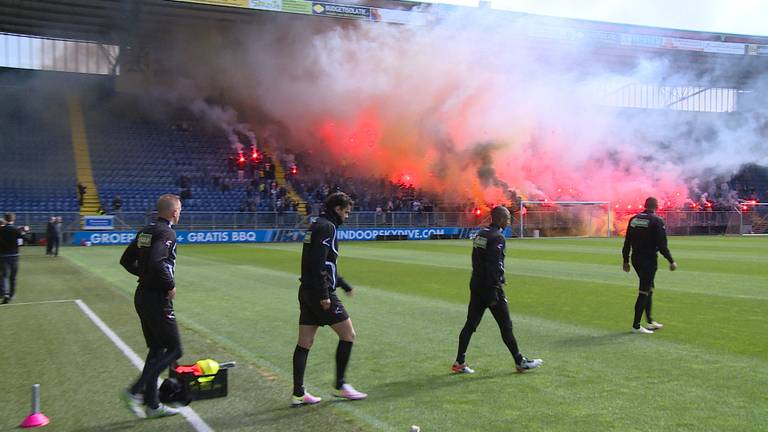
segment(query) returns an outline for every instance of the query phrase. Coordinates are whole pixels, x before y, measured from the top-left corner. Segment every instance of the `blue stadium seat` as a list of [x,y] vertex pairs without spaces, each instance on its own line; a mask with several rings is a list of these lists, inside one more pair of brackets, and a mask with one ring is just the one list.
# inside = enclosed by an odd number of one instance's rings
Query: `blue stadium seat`
[[[18,212],[33,211],[54,212],[77,211],[75,166],[65,102],[60,96],[12,86],[2,86],[0,90],[0,98],[4,107],[14,107],[13,120],[0,122],[0,134],[3,138],[3,147],[4,157],[0,179],[0,190],[3,196],[0,211],[13,211]],[[32,104],[46,109],[27,109]],[[35,98],[35,104],[26,103],[31,98]]]

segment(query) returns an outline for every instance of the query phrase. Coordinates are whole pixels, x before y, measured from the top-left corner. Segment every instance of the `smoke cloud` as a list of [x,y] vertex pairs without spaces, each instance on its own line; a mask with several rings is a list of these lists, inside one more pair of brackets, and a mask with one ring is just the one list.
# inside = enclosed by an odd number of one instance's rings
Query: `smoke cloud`
[[199,88],[193,81],[183,78],[177,78],[169,85],[156,87],[151,90],[149,103],[143,108],[150,111],[158,110],[154,104],[157,100],[161,101],[165,107],[185,107],[193,114],[207,123],[210,127],[214,127],[225,133],[233,150],[237,152],[243,152],[246,147],[257,146],[258,142],[256,136],[250,124],[241,120],[237,111],[231,106],[207,100],[204,89]]
[[[531,19],[474,9],[463,13],[438,17],[428,25],[412,26],[271,15],[248,27],[179,29],[171,50],[155,60],[169,74],[191,80],[197,88],[184,97],[189,101],[202,101],[207,94],[222,95],[239,110],[211,112],[210,106],[187,101],[192,110],[220,120],[232,130],[245,123],[258,131],[272,130],[272,144],[277,151],[307,152],[353,175],[387,177],[395,181],[406,175],[417,186],[448,199],[494,203],[504,200],[512,189],[526,198],[603,201],[634,205],[653,195],[677,205],[697,192],[722,195],[720,178],[729,179],[744,163],[768,164],[766,112],[755,109],[748,114],[693,113],[667,110],[618,109],[602,103],[611,83],[635,83],[656,86],[672,83],[705,87],[724,71],[687,71],[653,55],[632,57],[601,54],[598,46],[526,38]],[[752,89],[765,91],[766,83],[751,82]],[[184,44],[192,31],[199,44]]]

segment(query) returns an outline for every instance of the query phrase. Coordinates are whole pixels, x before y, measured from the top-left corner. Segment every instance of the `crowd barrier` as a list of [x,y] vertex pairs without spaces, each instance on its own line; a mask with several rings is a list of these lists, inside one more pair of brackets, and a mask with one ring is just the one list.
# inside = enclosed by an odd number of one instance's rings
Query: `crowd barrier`
[[[311,219],[294,212],[229,213],[221,212],[185,212],[179,225],[175,226],[183,243],[223,243],[300,241]],[[469,212],[441,212],[427,213],[395,212],[384,214],[372,212],[354,212],[339,231],[339,239],[360,241],[406,239],[412,240],[466,238],[479,227],[491,222],[487,216],[478,217]],[[85,242],[92,244],[127,244],[137,230],[154,219],[154,214],[138,213],[121,213],[114,216],[113,230],[84,231],[79,213],[37,212],[17,212],[17,224],[31,227],[28,243],[37,244],[44,240],[48,217],[55,215],[62,217],[63,243],[80,245]],[[768,206],[759,205],[747,212],[729,211],[666,211],[659,213],[666,221],[667,233],[671,235],[736,235],[768,232]],[[580,235],[593,236],[607,236],[608,227],[583,233],[575,232],[572,218],[565,218],[559,212],[529,210],[522,225],[524,237],[550,237]],[[629,214],[618,214],[611,216],[610,236],[621,235]],[[521,235],[519,213],[514,213],[511,225],[507,230],[506,237],[517,237]]]

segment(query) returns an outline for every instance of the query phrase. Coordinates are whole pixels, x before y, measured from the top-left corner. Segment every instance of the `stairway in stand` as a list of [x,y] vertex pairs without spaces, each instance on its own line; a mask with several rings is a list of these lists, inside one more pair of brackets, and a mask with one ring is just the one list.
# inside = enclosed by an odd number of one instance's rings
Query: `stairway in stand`
[[70,129],[78,182],[86,186],[86,190],[80,212],[80,216],[91,215],[95,215],[100,205],[99,197],[96,185],[93,176],[91,161],[82,106],[79,95],[72,93],[67,96],[67,103],[69,115]]
[[291,183],[287,181],[285,174],[285,169],[280,161],[278,160],[277,155],[273,155],[273,162],[275,166],[275,179],[278,185],[286,188],[288,198],[296,203],[297,211],[303,215],[307,215],[307,202],[296,192]]
[[763,217],[754,210],[751,217],[752,225],[752,232],[756,234],[763,234],[768,233],[768,216]]

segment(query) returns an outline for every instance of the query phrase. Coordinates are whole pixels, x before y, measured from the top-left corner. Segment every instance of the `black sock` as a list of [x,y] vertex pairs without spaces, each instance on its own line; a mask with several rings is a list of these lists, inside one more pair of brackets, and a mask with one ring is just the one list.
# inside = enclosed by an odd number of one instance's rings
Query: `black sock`
[[513,359],[516,365],[521,365],[524,358],[524,356],[520,353],[518,352],[517,354],[513,354]]
[[309,350],[298,345],[297,345],[294,352],[293,359],[293,383],[294,387],[293,392],[294,396],[304,396],[304,390],[303,381]]
[[518,348],[516,340],[510,328],[509,331],[502,331],[502,338],[505,344],[512,355],[516,364],[520,364],[523,357]]
[[456,360],[457,364],[461,364],[465,363],[465,355],[473,333],[472,329],[469,328],[465,325],[460,333],[459,338],[459,342]]
[[640,321],[645,308],[646,302],[648,297],[645,293],[639,292],[635,305],[635,311],[634,315],[633,328],[638,329],[640,326]]
[[146,383],[150,375],[150,371],[162,353],[162,350],[155,348],[150,348],[148,352],[142,372],[136,382],[129,388],[129,392],[134,395],[140,394],[144,394],[147,386]]
[[648,294],[645,307],[645,311],[647,322],[650,323],[653,321],[651,316],[652,302],[653,291],[652,291]]
[[336,380],[335,389],[340,389],[344,382],[346,368],[350,358],[353,342],[347,341],[339,340],[336,353]]

